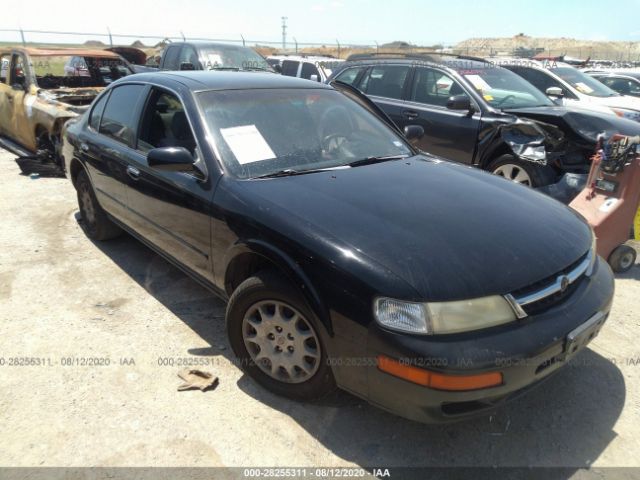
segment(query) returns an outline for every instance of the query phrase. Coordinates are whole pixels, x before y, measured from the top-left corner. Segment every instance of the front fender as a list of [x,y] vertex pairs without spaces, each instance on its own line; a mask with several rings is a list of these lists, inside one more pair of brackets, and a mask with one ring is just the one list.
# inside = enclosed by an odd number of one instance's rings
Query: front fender
[[243,239],[238,241],[226,252],[220,269],[216,269],[220,277],[216,283],[220,285],[227,285],[229,269],[233,261],[246,254],[256,255],[272,264],[288,278],[293,284],[297,286],[312,310],[314,311],[329,333],[333,334],[332,327],[328,310],[321,297],[308,276],[297,262],[287,253],[275,246],[263,240],[257,239]]

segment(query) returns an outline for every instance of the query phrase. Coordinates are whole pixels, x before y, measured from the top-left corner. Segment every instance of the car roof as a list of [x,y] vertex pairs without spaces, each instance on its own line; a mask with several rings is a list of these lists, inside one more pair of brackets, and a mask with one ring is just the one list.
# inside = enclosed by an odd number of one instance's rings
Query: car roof
[[224,71],[220,72],[208,71],[161,71],[136,74],[125,77],[122,82],[137,81],[143,81],[161,85],[172,82],[179,82],[192,91],[219,90],[282,89],[316,89],[320,88],[332,90],[329,86],[316,82],[299,78],[279,75],[273,73],[251,72],[238,72]]
[[177,46],[188,45],[197,47],[201,47],[222,48],[220,47],[228,48],[247,49],[251,49],[245,46],[228,43],[218,42],[200,41],[194,40],[196,41],[186,41],[172,42],[166,45],[165,49],[166,48],[177,45]]
[[360,58],[348,60],[340,70],[349,66],[387,64],[414,65],[442,67],[446,67],[456,71],[481,68],[486,67],[487,62],[482,59],[476,57],[472,57],[432,54],[409,55],[395,56],[389,53],[389,56],[379,55],[374,55],[369,58]]

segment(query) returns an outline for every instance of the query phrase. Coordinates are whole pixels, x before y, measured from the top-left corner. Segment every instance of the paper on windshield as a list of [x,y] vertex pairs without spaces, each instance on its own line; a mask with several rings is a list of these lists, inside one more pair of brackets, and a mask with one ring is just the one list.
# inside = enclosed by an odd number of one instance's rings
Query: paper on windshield
[[473,85],[477,90],[490,90],[491,86],[479,75],[466,75],[466,77]]
[[244,126],[220,129],[220,132],[239,163],[243,165],[246,164],[276,158],[276,156],[264,138],[255,125],[248,125]]
[[589,94],[593,92],[594,90],[583,82],[577,82],[575,85],[578,90],[586,94]]

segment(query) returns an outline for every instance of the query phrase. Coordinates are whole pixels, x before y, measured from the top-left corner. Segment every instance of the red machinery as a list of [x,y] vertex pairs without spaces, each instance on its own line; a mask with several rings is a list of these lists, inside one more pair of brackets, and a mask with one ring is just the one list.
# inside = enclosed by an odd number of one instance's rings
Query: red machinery
[[599,150],[593,160],[586,186],[569,205],[583,215],[594,229],[597,239],[597,253],[606,259],[616,273],[626,272],[635,264],[636,252],[633,247],[624,243],[629,239],[632,226],[640,204],[640,137],[629,137],[615,135],[607,142],[599,141]]

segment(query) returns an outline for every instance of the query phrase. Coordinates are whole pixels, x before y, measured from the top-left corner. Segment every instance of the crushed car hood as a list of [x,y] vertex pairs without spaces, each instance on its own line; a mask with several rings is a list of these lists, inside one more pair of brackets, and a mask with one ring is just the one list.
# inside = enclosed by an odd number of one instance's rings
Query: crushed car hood
[[42,89],[37,93],[41,99],[50,103],[60,104],[68,107],[69,109],[78,113],[85,111],[95,98],[103,89],[102,87],[87,87],[83,88],[72,88]]
[[[331,242],[336,264],[359,271],[363,264],[382,266],[413,287],[421,300],[439,301],[457,300],[462,291],[469,298],[508,293],[555,274],[573,263],[589,249],[591,242],[590,228],[574,212],[558,202],[527,188],[470,167],[423,157],[415,157],[411,159],[289,177],[236,182],[247,205],[255,205],[250,209],[255,221],[273,228],[292,241],[304,244],[305,250],[317,253]],[[495,274],[495,266],[500,265],[500,275]]]
[[640,124],[634,121],[618,117],[613,114],[599,113],[578,108],[549,106],[543,107],[516,109],[510,109],[505,112],[524,118],[556,126],[566,135],[572,134],[586,142],[595,144],[598,136],[603,133],[608,137],[616,133],[632,136],[640,135]]

